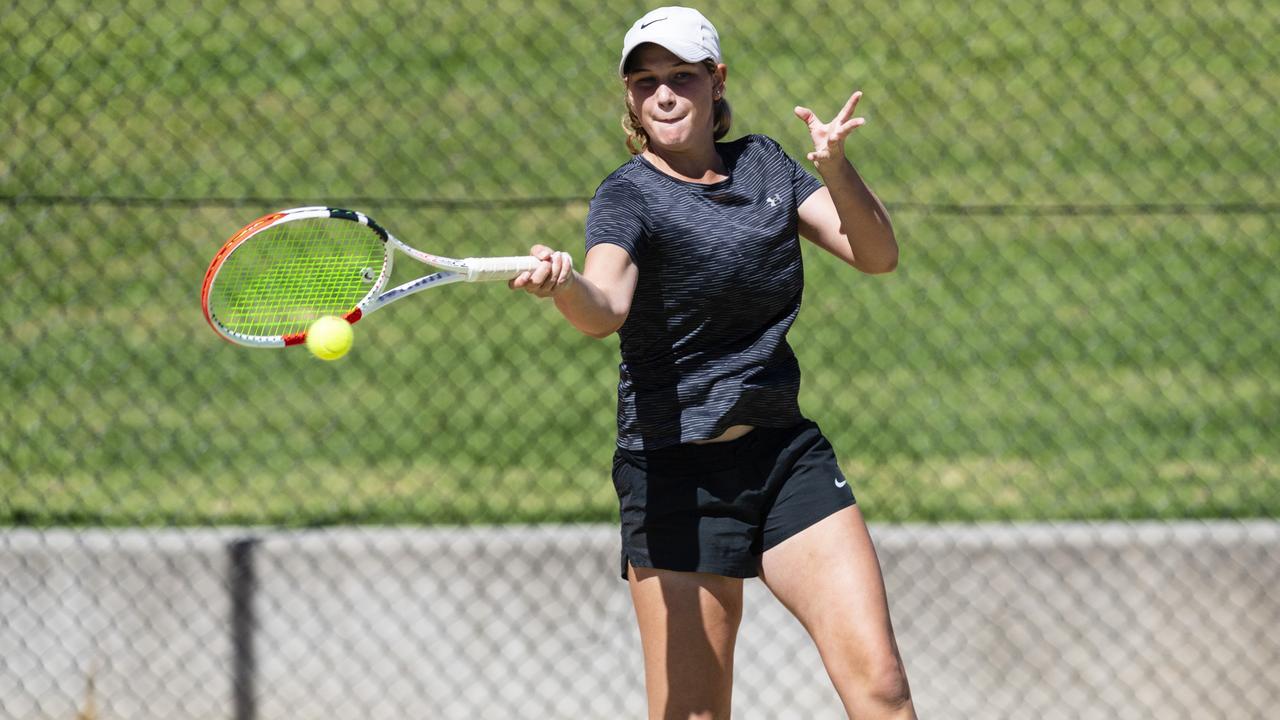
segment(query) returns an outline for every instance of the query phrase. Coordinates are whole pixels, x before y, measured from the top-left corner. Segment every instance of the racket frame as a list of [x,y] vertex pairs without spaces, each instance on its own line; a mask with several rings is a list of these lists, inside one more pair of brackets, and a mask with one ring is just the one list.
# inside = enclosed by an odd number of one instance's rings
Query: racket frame
[[[210,296],[218,274],[227,258],[246,242],[259,233],[285,223],[308,219],[335,219],[357,222],[370,228],[384,242],[383,264],[368,293],[341,317],[352,324],[390,303],[431,288],[458,282],[511,279],[522,272],[535,270],[540,261],[531,256],[497,257],[456,259],[430,254],[403,243],[362,212],[324,206],[309,206],[283,210],[263,216],[245,226],[228,240],[213,258],[203,280],[201,300],[205,319],[219,336],[237,345],[262,348],[277,348],[303,344],[306,338],[306,330],[281,336],[252,335],[233,330],[221,324],[210,309]],[[401,284],[383,292],[391,277],[397,250],[439,271]]]

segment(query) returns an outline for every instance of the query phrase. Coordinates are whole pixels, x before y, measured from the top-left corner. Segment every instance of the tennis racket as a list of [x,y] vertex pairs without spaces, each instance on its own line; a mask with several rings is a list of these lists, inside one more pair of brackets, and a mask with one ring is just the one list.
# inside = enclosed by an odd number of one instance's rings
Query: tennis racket
[[[273,348],[305,343],[307,328],[318,318],[334,314],[352,323],[398,299],[432,288],[456,282],[508,280],[539,266],[539,260],[531,256],[454,259],[429,254],[404,244],[364,214],[339,208],[305,207],[271,213],[245,226],[227,241],[214,257],[204,277],[201,298],[205,319],[220,336],[241,346]],[[397,250],[439,271],[388,289]]]

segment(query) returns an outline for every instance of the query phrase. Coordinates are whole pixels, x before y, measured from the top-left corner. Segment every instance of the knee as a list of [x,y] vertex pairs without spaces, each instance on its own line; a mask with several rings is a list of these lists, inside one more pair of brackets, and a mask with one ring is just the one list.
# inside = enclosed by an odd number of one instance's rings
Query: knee
[[[911,707],[911,694],[904,668],[898,654],[887,648],[881,652],[868,653],[865,648],[859,648],[861,652],[853,653],[847,663],[835,667],[828,661],[827,666],[835,685],[851,716],[860,716],[864,713],[875,717],[888,716],[897,717],[902,710]],[[842,666],[843,671],[835,669]]]
[[864,681],[865,691],[875,705],[888,709],[898,709],[908,706],[911,702],[911,694],[904,668],[896,653],[873,662],[869,668]]

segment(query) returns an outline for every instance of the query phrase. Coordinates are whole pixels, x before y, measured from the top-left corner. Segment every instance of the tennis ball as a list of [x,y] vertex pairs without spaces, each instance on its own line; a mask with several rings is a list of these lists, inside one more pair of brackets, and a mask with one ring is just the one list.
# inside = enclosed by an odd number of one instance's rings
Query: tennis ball
[[337,360],[346,354],[352,346],[354,335],[351,324],[342,318],[334,316],[324,316],[313,322],[308,328],[305,341],[306,345],[313,355],[324,360]]

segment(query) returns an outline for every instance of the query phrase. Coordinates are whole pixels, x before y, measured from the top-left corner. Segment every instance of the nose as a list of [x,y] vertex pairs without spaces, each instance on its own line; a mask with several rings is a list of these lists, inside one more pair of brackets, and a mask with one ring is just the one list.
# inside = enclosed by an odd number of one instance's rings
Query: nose
[[675,102],[676,96],[667,83],[660,84],[655,93],[655,98],[664,109],[669,109]]

